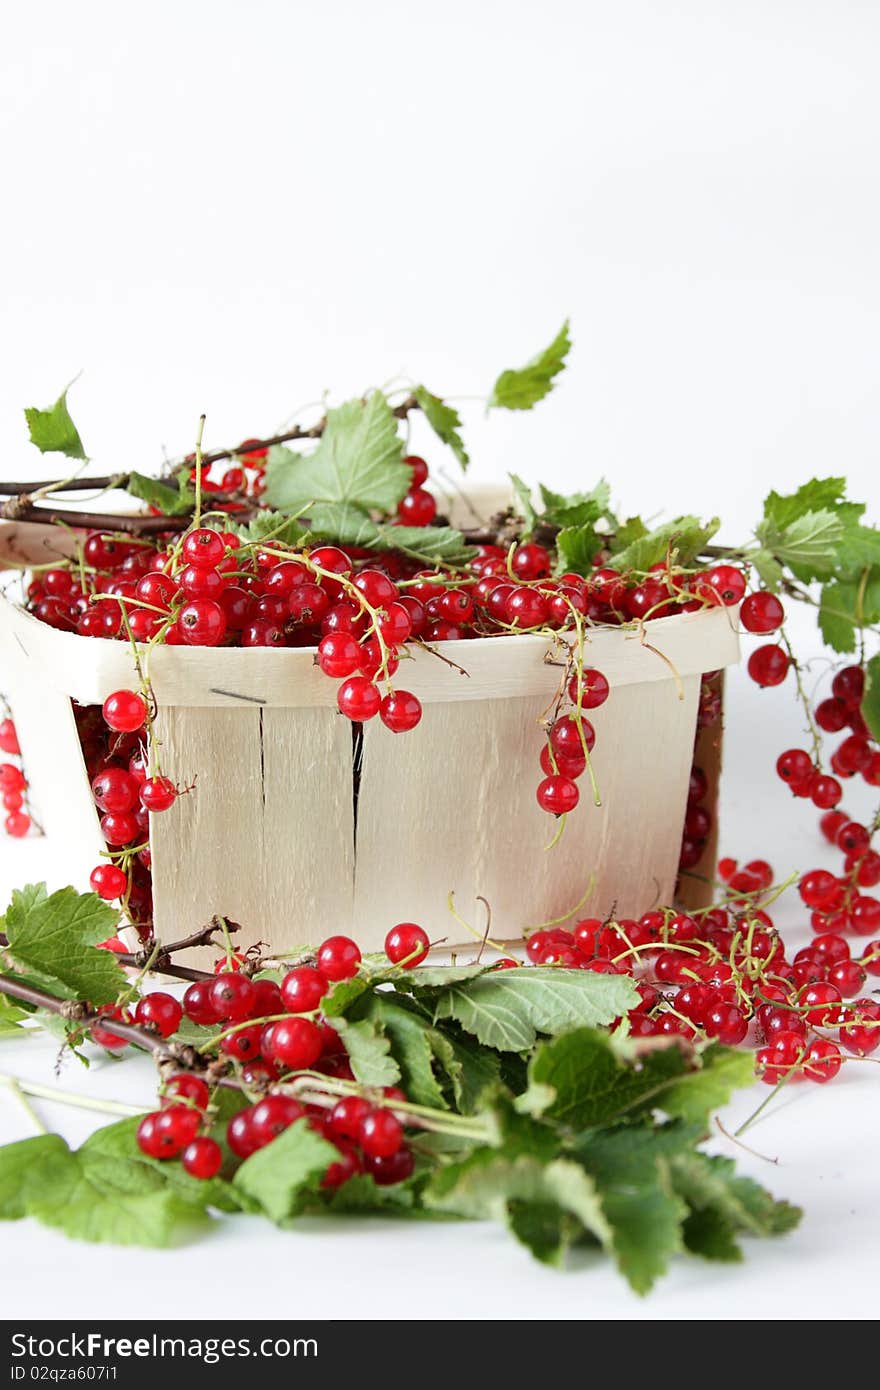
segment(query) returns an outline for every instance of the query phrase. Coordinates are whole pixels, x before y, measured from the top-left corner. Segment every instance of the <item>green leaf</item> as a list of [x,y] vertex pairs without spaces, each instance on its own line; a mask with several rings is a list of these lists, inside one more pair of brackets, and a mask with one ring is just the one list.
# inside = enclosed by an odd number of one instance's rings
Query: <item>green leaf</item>
[[128,983],[112,952],[94,949],[95,943],[105,940],[112,932],[118,920],[118,912],[92,893],[79,895],[72,887],[63,888],[46,898],[44,884],[14,892],[4,920],[4,928],[9,941],[8,952],[17,967],[43,981],[56,995],[85,1000],[97,1005],[112,1003]]
[[508,473],[510,478],[525,525],[522,532],[523,539],[528,538],[533,532],[538,519],[538,515],[532,499],[532,488],[520,477],[514,473]]
[[639,515],[628,519],[619,525],[610,543],[610,548],[613,553],[622,551],[649,534],[648,529]]
[[462,422],[458,412],[439,397],[431,393],[423,386],[418,386],[413,393],[426,419],[441,441],[450,447],[458,460],[464,472],[470,463],[460,432]]
[[42,453],[59,452],[73,459],[86,460],[87,456],[77,429],[70,415],[67,404],[68,387],[61,394],[54,404],[46,409],[26,408],[25,415],[31,441]]
[[[104,1127],[94,1132],[79,1150],[80,1157],[84,1156],[90,1161],[97,1158],[118,1160],[144,1168],[143,1182],[149,1187],[154,1186],[154,1175],[158,1174],[161,1179],[178,1198],[189,1206],[201,1209],[213,1207],[226,1211],[240,1211],[243,1205],[239,1192],[220,1176],[207,1181],[191,1177],[179,1163],[158,1160],[145,1155],[137,1146],[136,1133],[141,1117],[135,1116]],[[232,1092],[235,1109],[242,1108],[242,1101]]]
[[613,1230],[612,1242],[618,1266],[636,1293],[646,1294],[667,1268],[669,1259],[683,1248],[682,1225],[687,1210],[684,1203],[672,1193],[661,1164],[657,1163],[651,1172],[646,1171],[642,1181],[636,1185],[621,1182],[610,1176],[600,1186],[603,1211]]
[[429,1029],[428,1034],[435,1058],[451,1084],[455,1107],[462,1114],[475,1114],[487,1091],[497,1086],[501,1074],[500,1061],[494,1052],[479,1046],[457,1029],[448,1026],[444,1029]]
[[326,1195],[321,1202],[322,1209],[337,1213],[380,1214],[384,1216],[411,1216],[424,1214],[415,1205],[416,1200],[412,1182],[399,1183],[389,1186],[378,1186],[368,1174],[356,1174],[341,1186]]
[[137,472],[132,472],[125,487],[129,494],[155,508],[165,515],[172,516],[185,515],[193,511],[197,495],[189,484],[185,471],[178,475],[177,487]]
[[61,1138],[51,1134],[0,1149],[0,1214],[11,1220],[28,1215],[79,1240],[123,1245],[168,1246],[204,1215],[197,1206],[182,1199],[163,1173],[151,1171],[131,1153],[102,1150],[102,1130],[77,1151],[72,1153]]
[[30,1197],[48,1183],[52,1183],[64,1172],[69,1156],[68,1146],[59,1135],[48,1134],[4,1145],[0,1149],[0,1220],[18,1220],[27,1215]]
[[856,607],[859,587],[853,582],[832,581],[822,586],[818,623],[824,642],[836,652],[845,653],[854,651],[856,647]]
[[25,1010],[12,1003],[7,995],[0,995],[0,1038],[9,1037],[22,1037],[21,1025],[33,1016]]
[[844,535],[837,549],[837,563],[841,570],[849,574],[856,574],[872,566],[880,566],[880,530],[855,523],[845,528]]
[[740,1051],[713,1043],[698,1054],[699,1068],[689,1071],[665,1086],[657,1101],[658,1105],[668,1114],[705,1127],[712,1111],[726,1104],[735,1090],[751,1085],[754,1079],[754,1059],[748,1051]]
[[353,1022],[343,1017],[337,1017],[333,1024],[343,1041],[355,1079],[362,1085],[380,1087],[397,1084],[400,1079],[400,1068],[391,1053],[391,1041],[371,1019],[365,1019]]
[[688,1055],[676,1046],[658,1048],[642,1056],[629,1040],[614,1041],[608,1034],[589,1028],[581,1028],[539,1045],[529,1062],[528,1089],[518,1100],[517,1108],[578,1130],[604,1125],[655,1107],[705,1129],[711,1110],[726,1103],[734,1089],[752,1082],[752,1060],[748,1054],[714,1045]]
[[561,574],[569,572],[584,575],[591,573],[596,552],[601,549],[602,542],[592,523],[580,526],[567,527],[559,532],[556,538],[557,556],[556,573]]
[[345,1014],[353,1004],[372,988],[370,981],[360,974],[351,978],[340,981],[333,984],[321,1001],[321,1013],[328,1018],[334,1018]]
[[567,495],[559,494],[540,483],[539,488],[544,508],[543,520],[548,524],[562,528],[583,525],[603,519],[613,521],[610,511],[610,487],[606,480],[600,479],[593,489],[586,493],[581,492]]
[[762,548],[748,552],[748,559],[753,566],[765,588],[775,593],[779,589],[783,576],[783,569],[777,559],[767,550]]
[[522,1051],[533,1046],[539,1033],[555,1034],[573,1028],[609,1023],[632,1007],[635,997],[635,988],[627,977],[553,968],[528,967],[491,973],[451,987],[439,996],[435,1009],[435,1019],[452,1018],[482,1043],[499,1051]]
[[664,561],[668,553],[673,552],[677,563],[681,565],[687,565],[698,556],[720,527],[720,520],[716,517],[704,524],[695,516],[689,515],[676,518],[635,540],[615,553],[609,564],[618,571],[633,570],[644,573],[654,564]]
[[266,477],[265,502],[283,512],[292,512],[316,502],[350,503],[387,512],[392,512],[411,484],[411,470],[402,462],[403,444],[398,434],[398,422],[382,392],[375,391],[364,400],[353,400],[327,412],[327,425],[317,447],[310,455],[298,455],[280,446],[270,451]]
[[296,1214],[302,1207],[306,1194],[317,1189],[323,1174],[329,1165],[338,1158],[338,1150],[309,1127],[307,1119],[303,1118],[286,1129],[273,1141],[246,1159],[236,1173],[233,1185],[259,1204],[268,1217],[277,1224]]
[[840,513],[843,508],[848,516],[859,515],[865,510],[863,506],[845,503],[846,481],[845,477],[832,477],[823,479],[813,479],[804,484],[792,494],[781,495],[774,490],[769,493],[764,504],[764,521],[780,532],[809,513],[826,510]]
[[298,519],[287,517],[282,513],[268,509],[260,509],[247,526],[234,526],[235,533],[239,535],[245,543],[261,543],[270,540],[286,545],[297,546],[310,532],[308,528],[300,524]]
[[866,686],[861,708],[861,712],[874,739],[880,741],[880,653],[868,660],[866,667]]
[[713,1208],[706,1208],[702,1210],[691,1210],[684,1222],[682,1232],[685,1248],[691,1253],[711,1261],[732,1263],[743,1261],[742,1251],[736,1240],[734,1228],[721,1212]]
[[695,1151],[674,1156],[669,1161],[669,1170],[674,1188],[686,1201],[693,1211],[713,1211],[726,1222],[731,1231],[766,1236],[786,1233],[798,1224],[802,1213],[798,1208],[784,1201],[777,1201],[760,1184],[749,1178],[737,1175],[733,1161],[723,1157],[714,1157]]
[[[546,1163],[526,1154],[512,1159],[490,1148],[477,1149],[463,1162],[449,1164],[436,1172],[425,1190],[424,1199],[427,1207],[473,1219],[506,1219],[511,1203],[546,1206],[577,1218],[578,1229],[605,1245],[609,1243],[611,1233],[594,1183],[579,1163],[562,1157]],[[528,1233],[528,1226],[521,1220],[512,1227],[518,1236]]]
[[392,978],[392,982],[398,989],[410,991],[418,997],[422,991],[431,992],[454,985],[474,980],[489,973],[493,967],[490,963],[458,966],[419,966],[413,969],[408,969]]
[[399,1068],[402,1085],[408,1099],[415,1103],[441,1109],[449,1108],[433,1070],[434,1050],[426,1018],[422,1013],[406,1006],[399,997],[376,993],[370,1001],[369,1019],[378,1024],[390,1042],[392,1055]]
[[529,409],[548,394],[553,387],[555,379],[564,368],[566,358],[571,346],[569,335],[569,323],[567,319],[553,342],[521,369],[506,370],[497,378],[488,402],[489,406],[520,410]]
[[430,563],[460,564],[470,558],[472,552],[460,531],[448,526],[406,527],[374,522],[364,509],[350,504],[322,503],[309,509],[309,533],[343,545],[379,550],[397,550]]
[[830,576],[834,568],[839,545],[844,535],[844,523],[834,511],[824,509],[804,513],[782,527],[770,522],[764,522],[755,530],[758,541],[781,563],[788,566],[796,576],[805,582]]

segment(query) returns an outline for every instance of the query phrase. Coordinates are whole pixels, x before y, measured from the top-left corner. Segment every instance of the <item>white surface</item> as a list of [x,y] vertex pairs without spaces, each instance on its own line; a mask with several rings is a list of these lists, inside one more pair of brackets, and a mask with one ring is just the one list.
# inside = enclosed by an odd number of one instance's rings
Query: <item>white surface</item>
[[[358,1219],[304,1222],[283,1235],[254,1218],[222,1218],[206,1241],[172,1252],[107,1249],[102,1256],[101,1311],[105,1317],[126,1316],[133,1307],[152,1317],[216,1317],[216,1285],[205,1269],[246,1270],[236,1285],[236,1317],[331,1316],[345,1309],[362,1318],[382,1317],[404,1305],[412,1318],[583,1319],[800,1318],[874,1318],[880,1261],[880,1211],[876,1198],[876,1157],[880,1143],[880,1107],[876,1063],[848,1063],[840,1077],[826,1087],[804,1084],[781,1093],[746,1135],[748,1144],[779,1162],[770,1164],[718,1138],[718,1151],[734,1155],[743,1170],[806,1209],[803,1224],[794,1234],[772,1241],[746,1241],[746,1263],[728,1267],[681,1259],[647,1301],[632,1296],[606,1260],[580,1259],[570,1273],[551,1272],[533,1262],[502,1229],[480,1224],[429,1225]],[[815,814],[776,781],[771,765],[780,748],[798,743],[799,722],[790,687],[761,693],[737,670],[731,680],[722,849],[744,859],[767,855],[780,878],[818,863],[834,864],[815,830]],[[72,1318],[95,1313],[95,1287],[78,1276],[90,1252],[27,1220],[3,1228],[4,1268],[16,1272],[2,1292],[6,1318],[62,1307]],[[68,1059],[60,1084],[94,1096],[148,1103],[153,1093],[151,1065],[146,1061],[96,1062],[88,1073]],[[0,839],[0,874],[3,890],[45,873],[57,847],[34,840],[21,845]],[[0,1043],[0,1071],[50,1083],[56,1045],[37,1039]],[[36,1102],[40,1114],[72,1142],[85,1138],[93,1118],[82,1111]],[[0,1142],[35,1132],[15,1099],[0,1092]],[[796,894],[790,893],[774,912],[789,941],[810,935]],[[738,1095],[723,1117],[730,1131],[768,1094],[762,1084]],[[847,790],[847,807],[862,814],[869,802]],[[154,1275],[147,1304],[138,1291]],[[806,641],[810,628],[796,621],[793,629]],[[289,1268],[289,1281],[277,1280],[278,1268]],[[57,866],[52,881],[64,879]]]
[[[486,394],[498,370],[522,363],[572,314],[576,346],[559,391],[532,414],[484,414],[479,402],[462,403],[477,473],[493,477],[509,468],[569,487],[606,473],[626,509],[723,511],[731,536],[754,524],[769,475],[778,486],[823,470],[845,470],[863,491],[877,459],[880,185],[874,176],[880,93],[875,74],[880,10],[854,0],[617,0],[482,0],[295,3],[155,0],[146,25],[110,0],[7,6],[0,49],[0,172],[8,210],[0,226],[0,455],[6,475],[43,476],[47,467],[28,443],[20,407],[45,404],[81,368],[71,407],[99,467],[144,467],[191,448],[199,412],[208,412],[207,442],[226,445],[269,428],[328,388],[338,395],[409,372],[440,393]],[[436,463],[452,461],[417,421],[413,440]]]
[[[71,404],[100,468],[149,464],[190,447],[198,412],[207,410],[210,445],[265,430],[328,387],[348,393],[406,370],[444,394],[486,392],[497,369],[521,362],[572,313],[577,346],[559,390],[532,415],[484,418],[479,404],[463,404],[478,475],[510,468],[569,487],[607,473],[625,510],[724,510],[727,536],[744,535],[766,489],[839,469],[876,504],[880,194],[876,178],[878,10],[858,3],[577,3],[573,0],[420,6],[399,2],[153,4],[147,25],[104,0],[79,7],[45,2],[6,14],[0,68],[0,166],[8,209],[1,228],[0,445],[6,474],[52,473],[26,443],[20,406],[45,403],[82,366]],[[632,1298],[604,1261],[567,1276],[543,1270],[493,1227],[348,1223],[279,1234],[251,1219],[224,1219],[209,1242],[169,1254],[105,1250],[100,1283],[81,1277],[95,1255],[27,1222],[4,1228],[5,1314],[214,1315],[218,1272],[237,1268],[235,1315],[408,1312],[433,1317],[871,1317],[880,1239],[875,1163],[880,1127],[874,1066],[863,1063],[826,1089],[803,1085],[750,1131],[749,1141],[780,1160],[777,1167],[740,1154],[743,1167],[807,1209],[802,1229],[781,1241],[748,1244],[747,1264],[729,1269],[682,1261],[647,1303]],[[790,698],[734,682],[724,848],[745,857],[768,853],[782,872],[819,858],[812,814],[774,782],[768,760],[798,735]],[[1,845],[4,886],[46,874],[59,883],[76,873],[60,844]],[[103,1095],[128,1095],[133,1065],[66,1069],[68,1083]],[[4,1044],[0,1066],[43,1078],[51,1071],[51,1047]],[[28,1119],[3,1097],[0,1138],[28,1134]],[[44,1109],[72,1140],[86,1132],[78,1112]],[[434,461],[442,457],[416,422],[413,441]],[[739,1097],[730,1124],[764,1095]],[[796,903],[778,919],[803,923]]]

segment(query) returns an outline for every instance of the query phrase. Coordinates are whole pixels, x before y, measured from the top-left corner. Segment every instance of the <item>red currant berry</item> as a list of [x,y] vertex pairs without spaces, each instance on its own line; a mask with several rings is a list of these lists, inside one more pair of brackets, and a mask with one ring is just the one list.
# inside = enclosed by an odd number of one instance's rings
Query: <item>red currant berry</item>
[[356,1140],[359,1136],[360,1124],[367,1115],[371,1113],[373,1108],[367,1100],[362,1097],[353,1095],[344,1097],[335,1104],[329,1114],[328,1126],[333,1136]]
[[251,1016],[255,995],[254,987],[249,978],[239,972],[225,970],[218,974],[210,985],[210,999],[217,1019],[233,1023],[243,1021]]
[[189,1073],[179,1073],[173,1075],[165,1082],[160,1104],[164,1107],[183,1100],[190,1101],[199,1110],[206,1111],[210,1098],[209,1088],[202,1078]]
[[320,1030],[315,1023],[304,1017],[294,1016],[271,1025],[271,1056],[286,1068],[292,1070],[302,1070],[312,1068],[322,1054],[322,1038]]
[[182,1165],[187,1173],[198,1180],[209,1180],[216,1176],[222,1165],[222,1150],[215,1140],[206,1135],[194,1139],[187,1145],[182,1154]]
[[407,968],[413,968],[421,963],[426,957],[431,946],[427,934],[417,923],[399,923],[386,936],[384,946],[386,955],[393,964],[405,964]]
[[551,566],[549,553],[543,546],[533,543],[524,543],[517,547],[513,554],[511,562],[511,569],[519,580],[528,581],[540,579],[549,575]]
[[211,986],[214,981],[197,981],[187,988],[183,997],[184,1012],[191,1021],[200,1026],[213,1026],[221,1020],[211,999]]
[[292,1014],[310,1013],[317,1009],[328,988],[327,978],[319,971],[313,967],[304,965],[294,968],[285,975],[281,985],[281,998],[285,1009]]
[[326,939],[318,949],[317,957],[318,969],[328,979],[335,982],[343,979],[352,978],[357,972],[361,959],[361,953],[356,943],[346,936],[337,935]]
[[384,608],[398,598],[398,591],[396,586],[388,576],[379,570],[367,568],[361,571],[354,579],[354,585],[361,593],[366,601],[374,608]]
[[[542,626],[547,620],[548,612],[547,603],[543,596],[534,589],[519,587],[510,590],[505,602],[504,619],[510,625],[519,629],[530,629]],[[501,592],[503,590],[496,590],[492,597]]]
[[437,504],[431,493],[420,487],[414,487],[406,493],[397,506],[397,513],[402,522],[407,525],[417,527],[429,526],[437,514]]
[[829,776],[815,775],[809,783],[810,796],[814,804],[820,809],[826,810],[835,807],[842,798],[842,787],[837,779]]
[[397,1153],[403,1144],[404,1132],[401,1123],[391,1111],[382,1109],[373,1109],[361,1120],[358,1130],[358,1141],[365,1155],[371,1158],[387,1158]]
[[215,569],[225,555],[226,545],[222,535],[216,531],[206,528],[199,528],[191,532],[183,542],[182,551],[183,557],[188,564],[211,569]]
[[812,776],[814,772],[813,762],[809,754],[801,749],[790,749],[780,755],[776,763],[777,774],[783,780],[791,784],[799,784],[807,782]]
[[226,618],[224,610],[217,602],[209,599],[198,599],[188,603],[179,611],[177,623],[184,641],[187,645],[202,646],[217,646],[226,634]]
[[748,660],[747,669],[751,678],[761,687],[771,687],[781,684],[787,675],[790,663],[790,659],[782,647],[775,645],[764,645],[752,652]]
[[571,779],[560,774],[556,774],[545,778],[539,785],[536,791],[536,798],[541,809],[557,817],[575,810],[579,800],[579,792],[576,783]]
[[778,630],[784,620],[784,607],[776,596],[765,591],[749,594],[744,600],[740,612],[740,620],[744,628],[751,633],[765,635]]
[[252,1129],[252,1116],[254,1107],[249,1107],[233,1116],[227,1125],[226,1136],[229,1147],[234,1154],[241,1159],[245,1159],[255,1152],[259,1146]]
[[97,805],[102,811],[112,813],[123,813],[128,811],[136,804],[138,797],[138,783],[125,769],[115,766],[107,767],[93,779],[91,785],[92,793]]
[[122,896],[128,887],[128,877],[124,870],[111,863],[101,863],[90,874],[90,885],[93,891],[106,902]]
[[803,1068],[804,1076],[808,1079],[821,1084],[833,1079],[839,1071],[843,1060],[839,1048],[830,1040],[816,1038],[807,1046]]
[[340,711],[349,719],[356,722],[364,722],[374,717],[379,712],[381,705],[381,698],[377,687],[364,676],[351,676],[341,684],[337,693],[337,704]]
[[128,690],[120,690],[107,697],[103,704],[102,712],[105,723],[116,732],[137,732],[143,725],[147,715],[147,707],[144,698],[136,692]]
[[176,998],[164,992],[157,991],[144,996],[139,1000],[135,1010],[135,1021],[142,1025],[153,1025],[163,1037],[169,1037],[177,1031],[183,1015],[182,1006]]
[[177,789],[169,778],[162,776],[157,776],[145,780],[140,789],[140,802],[147,811],[154,813],[160,813],[170,808],[174,803],[178,795]]
[[849,666],[844,668],[835,675],[832,682],[832,689],[833,695],[840,699],[851,709],[859,708],[864,694],[865,679],[863,670],[857,666]]
[[852,929],[858,935],[870,936],[880,929],[880,901],[868,895],[858,895],[850,906],[850,921]]
[[365,1161],[366,1168],[377,1186],[390,1186],[407,1180],[414,1171],[414,1159],[411,1151],[404,1144],[396,1153],[386,1157],[367,1157]]
[[571,677],[568,687],[569,697],[576,706],[580,696],[580,707],[586,709],[598,708],[607,700],[609,693],[609,682],[602,672],[595,668],[584,668],[581,677],[576,674]]
[[407,691],[399,690],[384,696],[381,701],[379,711],[381,721],[392,733],[408,732],[420,722],[422,715],[422,705],[416,696]]
[[844,701],[836,697],[831,697],[820,702],[815,709],[815,721],[824,732],[833,733],[839,732],[846,726],[849,715],[848,708]]
[[730,606],[740,602],[745,592],[745,580],[741,571],[733,566],[724,564],[712,567],[705,576],[705,585],[717,595],[717,601],[726,606]]

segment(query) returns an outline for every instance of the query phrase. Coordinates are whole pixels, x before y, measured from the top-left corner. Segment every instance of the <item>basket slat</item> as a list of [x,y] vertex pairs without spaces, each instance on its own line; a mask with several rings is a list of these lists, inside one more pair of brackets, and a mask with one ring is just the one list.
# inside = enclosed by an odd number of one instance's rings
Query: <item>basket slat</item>
[[399,738],[372,724],[366,727],[357,832],[355,918],[358,940],[378,950],[388,929],[402,919],[418,920],[433,938],[461,942],[465,934],[445,908],[448,892],[454,891],[457,910],[474,925],[484,925],[477,895],[487,898],[493,911],[492,935],[501,940],[519,939],[525,928],[570,912],[595,873],[595,889],[578,915],[604,915],[616,903],[620,915],[632,915],[671,898],[687,793],[699,677],[684,679],[681,700],[673,681],[651,686],[648,707],[644,686],[620,686],[592,719],[598,733],[594,763],[603,809],[591,805],[588,776],[581,777],[581,805],[569,816],[560,843],[546,851],[557,825],[536,804],[535,789],[541,776],[538,763],[543,737],[537,722],[553,689],[541,700],[505,700],[427,707],[417,731]]
[[171,810],[150,817],[156,934],[167,940],[194,932],[216,912],[246,925],[245,942],[270,941],[278,952],[339,930],[351,919],[353,856],[350,725],[319,710],[198,710],[178,706],[160,712],[158,724],[163,763],[180,781],[196,778],[195,791],[178,798]]

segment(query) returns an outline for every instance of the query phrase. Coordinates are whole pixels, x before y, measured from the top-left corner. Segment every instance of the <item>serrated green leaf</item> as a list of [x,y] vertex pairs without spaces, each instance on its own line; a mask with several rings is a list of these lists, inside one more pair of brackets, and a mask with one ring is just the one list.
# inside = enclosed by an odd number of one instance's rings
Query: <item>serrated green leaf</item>
[[865,671],[866,679],[865,691],[861,707],[861,713],[874,739],[880,741],[880,654],[876,654],[867,662]]
[[532,497],[532,489],[520,476],[514,473],[508,473],[525,524],[521,535],[525,540],[533,533],[538,517]]
[[649,532],[615,553],[610,561],[610,566],[619,571],[632,570],[644,573],[653,565],[666,559],[668,553],[673,553],[677,564],[688,565],[696,558],[719,529],[720,521],[717,517],[703,524],[695,515],[680,516]]
[[7,995],[0,995],[0,1038],[13,1037],[22,1038],[22,1025],[34,1016],[33,1015],[13,1004]]
[[370,1001],[369,1019],[379,1025],[391,1044],[391,1053],[399,1068],[402,1086],[409,1100],[415,1103],[441,1109],[449,1108],[433,1069],[434,1053],[426,1017],[420,1010],[415,1011],[399,997],[376,993]]
[[[137,1153],[120,1153],[112,1146],[107,1152],[102,1148],[103,1132],[99,1131],[74,1153],[56,1136],[44,1137],[57,1142],[41,1151],[31,1149],[33,1157],[24,1188],[23,1212],[75,1239],[98,1243],[162,1247],[177,1242],[205,1215],[199,1206],[183,1200],[162,1172],[153,1171],[137,1159]],[[43,1144],[45,1140],[32,1140],[29,1144]],[[0,1168],[5,1153],[0,1149]]]
[[824,642],[836,652],[845,653],[854,651],[856,646],[856,630],[855,611],[858,594],[858,586],[852,582],[833,581],[822,586],[818,623]]
[[416,1206],[416,1199],[412,1182],[407,1182],[386,1186],[378,1186],[368,1174],[356,1174],[341,1186],[326,1195],[322,1202],[322,1208],[335,1213],[355,1213],[410,1217],[431,1214],[422,1212]]
[[566,358],[571,346],[569,335],[569,323],[567,319],[552,343],[522,368],[506,370],[497,378],[488,402],[489,406],[517,410],[529,409],[550,392],[559,373],[564,369]]
[[462,423],[458,412],[439,397],[431,393],[423,386],[418,386],[413,393],[426,419],[441,441],[451,449],[458,460],[463,471],[466,471],[470,461],[460,432]]
[[778,561],[767,549],[759,548],[748,553],[748,559],[754,568],[765,588],[774,593],[778,591],[783,577],[783,569]]
[[31,407],[24,410],[31,441],[42,453],[59,452],[70,458],[83,460],[87,458],[79,433],[70,415],[67,404],[68,386],[51,407],[44,409]]
[[844,522],[834,511],[824,509],[803,513],[781,528],[776,523],[764,522],[755,530],[758,541],[781,563],[788,566],[796,576],[806,582],[827,577],[832,573],[836,562],[838,548],[844,536]]
[[246,526],[233,525],[234,532],[239,535],[245,543],[264,543],[270,540],[286,545],[297,546],[310,532],[308,528],[302,525],[296,518],[288,517],[281,512],[261,508]]
[[[95,1131],[80,1148],[79,1155],[90,1161],[97,1158],[118,1160],[144,1168],[149,1175],[157,1175],[186,1206],[203,1209],[214,1207],[226,1211],[242,1210],[240,1195],[232,1185],[219,1176],[209,1180],[202,1180],[190,1176],[180,1164],[151,1158],[143,1153],[137,1145],[136,1133],[141,1117],[130,1117]],[[144,1182],[148,1187],[153,1185],[153,1177],[145,1175]],[[232,1093],[237,1108],[243,1108],[240,1099]]]
[[494,1052],[480,1047],[448,1025],[445,1029],[429,1029],[428,1034],[434,1055],[439,1066],[449,1079],[456,1108],[461,1114],[472,1114],[476,1112],[486,1093],[498,1084],[501,1073],[500,1060]]
[[556,575],[570,572],[586,576],[592,571],[596,554],[601,547],[602,542],[593,524],[567,527],[559,532],[556,538],[557,556]]
[[371,989],[371,982],[362,975],[357,975],[351,978],[334,983],[321,1001],[321,1010],[323,1015],[328,1018],[334,1018],[345,1014],[355,1002]]
[[334,1018],[334,1027],[343,1041],[355,1079],[363,1086],[381,1087],[398,1084],[400,1078],[400,1068],[391,1053],[390,1041],[373,1020],[364,1019],[353,1022],[343,1017]]
[[60,997],[78,998],[97,1005],[112,1003],[128,983],[112,952],[95,949],[95,943],[105,940],[118,922],[118,913],[95,894],[79,894],[70,886],[48,896],[34,896],[33,888],[14,892],[3,924],[8,938],[8,952],[16,966],[25,972],[39,977],[52,992]]
[[524,1154],[512,1159],[490,1148],[480,1148],[462,1162],[449,1164],[435,1173],[425,1190],[424,1199],[428,1207],[473,1219],[506,1219],[510,1202],[546,1205],[576,1217],[582,1230],[604,1245],[609,1244],[611,1233],[595,1185],[579,1163],[566,1158],[545,1162]]
[[675,1155],[668,1160],[672,1185],[694,1211],[714,1211],[727,1222],[731,1230],[761,1236],[782,1234],[794,1228],[800,1220],[801,1211],[787,1202],[775,1200],[769,1192],[752,1179],[737,1175],[733,1161],[723,1157],[714,1157],[695,1151]]
[[374,522],[365,510],[352,504],[322,503],[309,509],[310,534],[347,546],[379,550],[397,550],[429,563],[459,564],[470,558],[472,552],[460,531],[447,526],[408,527]]
[[636,996],[633,982],[626,977],[552,968],[528,967],[491,973],[450,988],[440,995],[435,1004],[435,1019],[452,1018],[482,1043],[499,1051],[521,1052],[533,1046],[539,1033],[556,1034],[569,1029],[609,1023],[632,1007]]
[[246,1159],[236,1173],[233,1185],[257,1203],[272,1221],[279,1223],[296,1214],[301,1208],[307,1193],[315,1190],[328,1166],[338,1158],[338,1149],[311,1129],[304,1117],[291,1125],[269,1144]]
[[669,1115],[679,1117],[691,1123],[706,1126],[711,1112],[726,1104],[735,1090],[752,1084],[754,1077],[754,1060],[750,1052],[729,1048],[713,1043],[699,1053],[699,1068],[687,1072],[664,1088],[656,1103]]
[[17,1220],[27,1216],[29,1198],[47,1184],[52,1184],[65,1170],[70,1154],[67,1144],[59,1135],[47,1134],[0,1146],[0,1220]]
[[298,455],[278,445],[270,451],[266,475],[265,501],[267,505],[283,512],[293,512],[316,502],[349,503],[362,508],[392,512],[411,484],[411,470],[402,462],[403,444],[398,434],[398,422],[383,394],[375,391],[364,400],[353,400],[327,412],[327,423],[317,448],[310,455]]
[[845,477],[831,477],[823,479],[812,479],[790,494],[781,495],[774,490],[769,493],[764,504],[764,520],[778,530],[783,530],[809,513],[826,510],[839,513],[844,510],[849,519],[853,519],[865,511],[864,507],[857,504],[845,503],[846,481]]
[[179,474],[177,487],[137,472],[132,472],[125,487],[129,494],[155,508],[165,515],[172,516],[185,515],[193,511],[196,499],[196,493],[190,486],[185,473]]
[[419,966],[391,978],[396,988],[413,992],[417,997],[421,991],[433,991],[457,984],[474,980],[489,973],[493,968],[491,962],[486,964],[474,964],[459,966]]
[[613,553],[622,551],[649,534],[647,526],[639,515],[627,519],[618,526],[615,535],[609,539],[610,548]]
[[732,1263],[741,1262],[743,1258],[742,1250],[737,1242],[732,1224],[719,1212],[711,1207],[700,1210],[691,1210],[683,1223],[682,1234],[685,1247],[689,1252],[710,1261]]
[[601,479],[590,492],[580,492],[566,495],[558,493],[540,483],[539,488],[544,509],[543,519],[547,524],[561,528],[582,526],[603,519],[614,525],[616,520],[610,510],[610,487],[606,480]]

